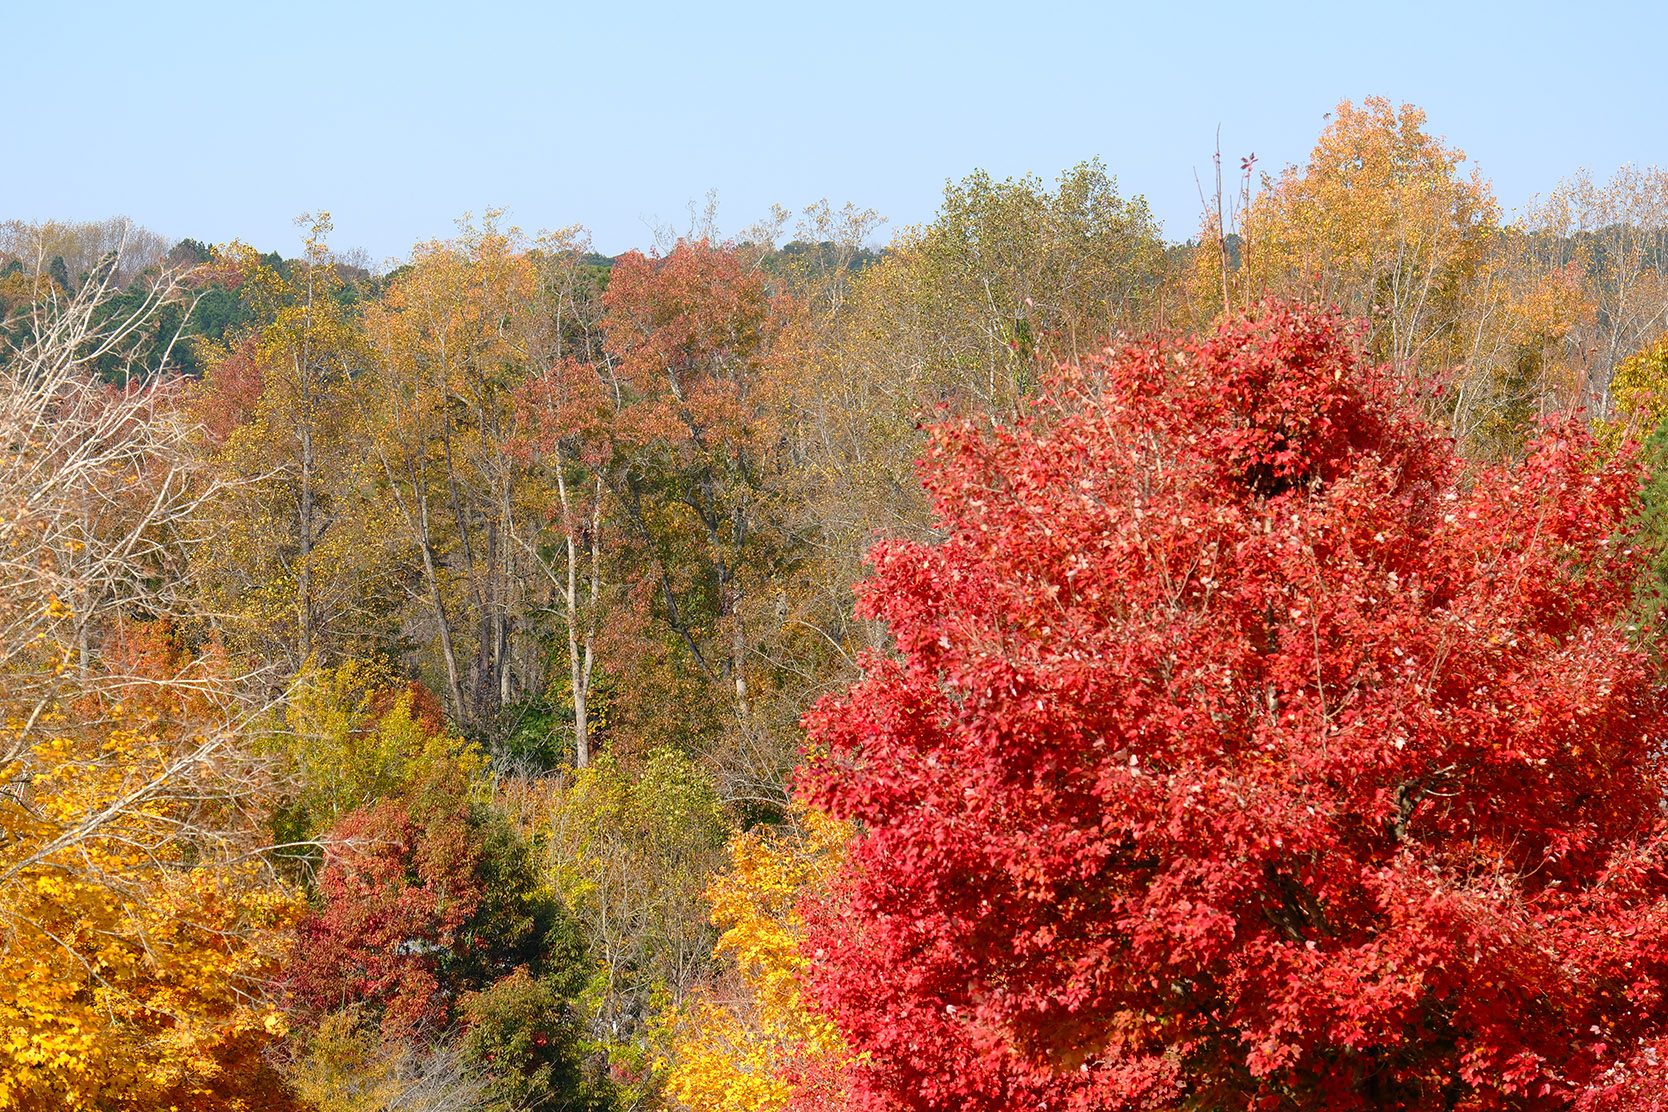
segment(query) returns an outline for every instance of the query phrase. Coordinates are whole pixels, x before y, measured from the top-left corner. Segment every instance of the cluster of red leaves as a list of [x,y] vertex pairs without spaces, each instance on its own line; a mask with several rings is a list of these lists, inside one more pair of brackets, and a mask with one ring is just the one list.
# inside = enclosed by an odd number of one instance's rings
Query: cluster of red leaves
[[1668,1037],[1638,1048],[1633,1055],[1602,1073],[1574,1104],[1574,1112],[1668,1112]]
[[755,434],[757,400],[750,396],[761,387],[760,372],[774,334],[781,326],[781,306],[771,299],[761,272],[748,266],[735,249],[703,240],[682,241],[663,259],[631,251],[614,262],[604,300],[604,340],[634,401],[621,415],[617,432],[626,442],[691,442],[698,450],[710,443],[744,442]]
[[258,406],[266,385],[265,371],[261,364],[256,338],[250,337],[213,364],[205,380],[192,391],[188,408],[190,415],[200,422],[209,443],[216,447],[223,445],[237,429],[250,420]]
[[317,879],[321,907],[300,924],[289,986],[303,1003],[321,1013],[350,1003],[369,1002],[381,1013],[384,1035],[401,1038],[444,1031],[454,1017],[442,964],[463,941],[459,933],[480,906],[479,842],[469,822],[467,798],[461,773],[449,768],[415,800],[391,799],[349,814],[332,831],[325,864]]
[[1558,1109],[1629,1083],[1623,1065],[1668,1031],[1668,859],[1659,758],[1668,720],[1653,668],[1625,624],[1637,562],[1626,535],[1640,476],[1630,458],[1604,460],[1574,428],[1551,431],[1521,465],[1467,473],[1384,372],[1360,365],[1333,318],[1274,306],[1201,342],[1128,348],[1061,375],[1027,423],[988,431],[963,423],[939,430],[924,466],[946,539],[878,545],[860,608],[891,627],[897,658],[871,657],[851,694],[819,705],[807,722],[822,747],[800,787],[814,804],[864,827],[829,898],[808,910],[812,986],[855,1052],[847,1085],[854,1108]]

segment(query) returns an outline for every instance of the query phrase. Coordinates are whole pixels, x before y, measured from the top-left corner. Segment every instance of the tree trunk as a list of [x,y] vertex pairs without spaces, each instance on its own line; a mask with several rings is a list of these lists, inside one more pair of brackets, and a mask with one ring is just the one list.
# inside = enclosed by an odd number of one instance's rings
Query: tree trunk
[[443,658],[447,673],[448,689],[454,713],[461,724],[470,720],[462,692],[456,656],[452,640],[449,620],[440,588],[434,559],[426,495],[419,490],[417,497],[420,514],[420,531],[419,542],[423,557],[425,572],[431,594],[432,605],[437,623]]

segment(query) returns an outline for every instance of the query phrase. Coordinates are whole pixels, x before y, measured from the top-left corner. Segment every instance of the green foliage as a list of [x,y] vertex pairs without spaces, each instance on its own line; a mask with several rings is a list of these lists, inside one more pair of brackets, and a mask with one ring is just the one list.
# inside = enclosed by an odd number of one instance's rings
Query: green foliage
[[[505,708],[499,716],[505,725],[491,738],[490,749],[494,766],[509,774],[536,775],[572,769],[574,762],[574,714],[569,675],[565,670],[555,670],[549,695],[543,699]],[[599,669],[594,675],[587,697],[588,730],[593,749],[607,741],[614,714],[614,698],[617,682],[612,675]]]
[[188,238],[178,241],[168,252],[164,261],[170,267],[191,267],[209,262],[212,258],[213,252],[210,246],[194,239]]
[[586,1054],[582,1025],[570,1000],[549,978],[537,978],[520,969],[470,999],[464,1005],[468,1029],[463,1041],[464,1059],[486,1078],[484,1109],[497,1112],[600,1112],[613,1106],[612,1090],[598,1056]]
[[532,835],[536,863],[578,921],[589,945],[589,977],[581,995],[589,1036],[605,1053],[621,1085],[623,1106],[658,1091],[669,1033],[661,1019],[713,971],[712,949],[716,939],[704,893],[712,873],[723,861],[730,828],[707,773],[683,752],[663,747],[630,766],[605,753],[585,769],[556,778],[500,781],[496,800],[518,827]]
[[479,903],[465,928],[459,932],[457,955],[448,968],[457,983],[489,983],[507,965],[532,971],[558,998],[569,999],[583,992],[587,974],[585,937],[563,901],[536,874],[527,842],[507,823],[501,813],[479,802],[470,806],[470,819],[480,838],[480,854],[475,874],[479,889]]
[[204,361],[201,353],[204,344],[228,345],[233,336],[248,326],[254,317],[237,292],[215,283],[201,293],[192,311],[187,327],[187,333],[194,341],[190,354],[182,360],[182,365],[189,359],[188,373],[198,374]]
[[491,745],[494,766],[516,773],[539,775],[572,766],[571,747],[564,739],[572,733],[573,714],[571,708],[542,701],[504,709],[510,725]]
[[[551,668],[547,689],[542,697],[506,707],[500,712],[498,729],[492,734],[489,747],[495,769],[508,776],[535,776],[573,771],[575,759],[575,713],[570,669],[560,667]],[[598,751],[616,730],[620,699],[620,679],[604,667],[596,667],[592,674],[586,696],[588,733],[592,752]],[[559,661],[567,647],[553,644],[544,649]]]
[[1653,641],[1659,636],[1657,629],[1664,607],[1668,602],[1668,421],[1664,421],[1646,438],[1641,450],[1650,475],[1641,489],[1636,541],[1648,554],[1648,567],[1640,579],[1637,608],[1641,627]]

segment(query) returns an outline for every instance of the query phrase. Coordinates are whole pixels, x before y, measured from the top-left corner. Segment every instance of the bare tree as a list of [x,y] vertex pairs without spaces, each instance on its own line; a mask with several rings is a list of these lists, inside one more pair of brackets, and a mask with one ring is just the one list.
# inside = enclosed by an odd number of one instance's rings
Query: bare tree
[[103,260],[114,257],[116,264],[107,275],[122,288],[148,268],[162,267],[173,244],[171,240],[119,216],[100,221],[86,222],[47,221],[34,223],[17,220],[0,221],[0,267],[17,260],[33,273],[45,274],[54,259],[63,258],[66,273],[77,286],[81,275],[91,276]]

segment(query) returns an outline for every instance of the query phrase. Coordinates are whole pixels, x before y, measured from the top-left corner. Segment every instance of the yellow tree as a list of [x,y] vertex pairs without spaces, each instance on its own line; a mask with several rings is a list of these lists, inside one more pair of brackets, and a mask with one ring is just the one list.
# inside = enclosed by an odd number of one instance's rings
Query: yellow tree
[[349,659],[333,667],[310,663],[295,679],[286,695],[282,727],[271,746],[287,758],[293,787],[283,809],[284,840],[304,847],[349,813],[406,792],[432,774],[440,764],[455,765],[471,778],[479,774],[486,760],[477,747],[447,733],[443,709],[429,689],[400,677],[387,659]]
[[1668,329],[1668,173],[1625,165],[1608,182],[1598,182],[1583,170],[1531,204],[1489,239],[1481,262],[1471,273],[1456,330],[1457,341],[1446,409],[1455,436],[1474,451],[1505,456],[1520,450],[1534,419],[1555,412],[1582,412],[1616,434],[1636,416],[1645,367],[1634,356]]
[[852,831],[849,826],[796,804],[789,824],[773,829],[758,827],[730,839],[730,868],[708,886],[713,923],[723,929],[716,952],[733,958],[742,989],[727,1000],[713,991],[698,995],[687,1009],[673,1044],[667,1092],[680,1106],[709,1112],[769,1112],[787,1107],[797,1089],[831,1072],[843,1049],[834,1025],[816,1012],[804,998],[801,977],[809,959],[800,950],[801,929],[797,908],[802,895],[825,884],[841,862]]
[[[49,709],[35,721],[33,742],[1,771],[11,783],[30,777],[0,805],[0,984],[0,1108],[155,1108],[176,1101],[197,1108],[287,1107],[286,1093],[260,1053],[287,1029],[271,986],[279,974],[287,931],[302,905],[273,881],[261,863],[258,780],[234,747],[243,715],[223,695],[213,662],[183,658],[163,631],[134,628],[119,635],[128,654],[119,704],[107,693]],[[23,728],[15,716],[6,730],[10,742]],[[106,638],[105,658],[117,648]]]
[[[1269,293],[1339,308],[1369,322],[1369,347],[1375,357],[1436,376],[1459,361],[1464,338],[1459,326],[1469,288],[1497,227],[1498,209],[1490,187],[1477,170],[1463,175],[1464,153],[1427,132],[1424,111],[1410,104],[1396,108],[1383,98],[1369,97],[1359,107],[1348,101],[1340,103],[1304,166],[1288,168],[1252,199],[1241,226],[1241,264],[1235,280],[1243,299]],[[1206,273],[1198,288],[1215,288],[1216,261],[1208,250],[1197,255]]]

